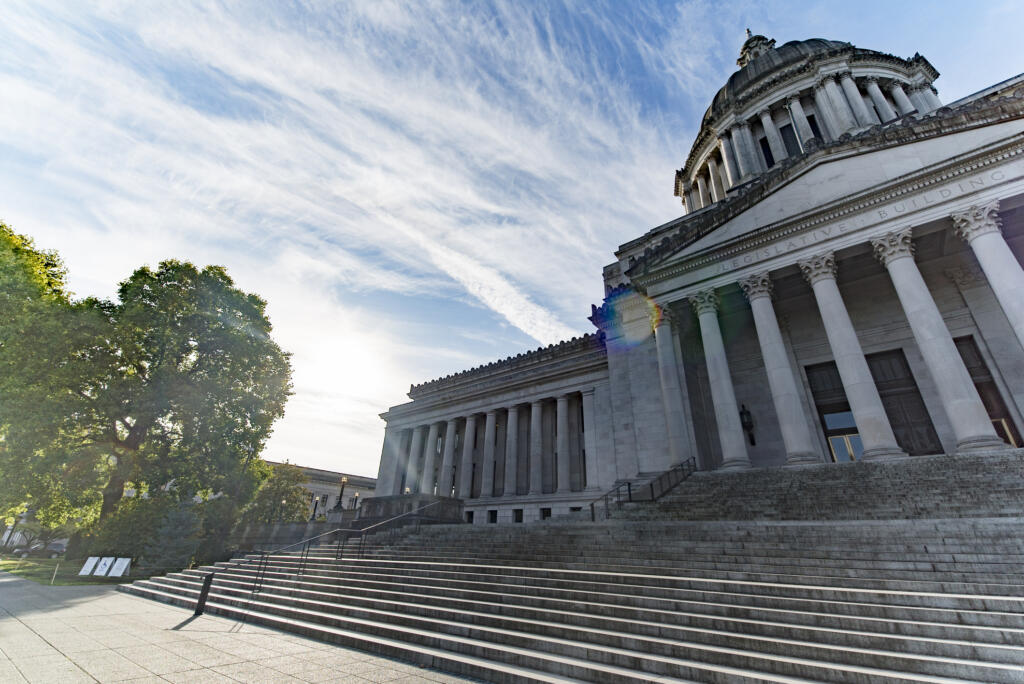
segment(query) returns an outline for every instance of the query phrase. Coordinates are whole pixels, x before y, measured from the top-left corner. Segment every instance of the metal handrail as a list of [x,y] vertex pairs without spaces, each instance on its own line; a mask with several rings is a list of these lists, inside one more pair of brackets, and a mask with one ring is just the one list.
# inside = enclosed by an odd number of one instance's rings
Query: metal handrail
[[[269,551],[260,551],[260,557],[256,559],[257,567],[253,587],[250,593],[250,600],[261,591],[269,561],[269,557],[303,544],[303,551],[298,575],[304,574],[309,552],[312,542],[329,535],[341,533],[354,533],[360,535],[359,558],[363,558],[365,535],[368,531],[399,519],[422,511],[440,503],[440,499],[364,528],[339,528]],[[214,570],[204,576],[204,580],[197,603],[195,615],[201,615],[205,609],[206,602],[214,577],[218,571]],[[342,558],[344,546],[350,536],[346,534],[345,538],[339,542],[335,555],[335,560]],[[233,567],[242,564],[236,562]]]
[[[613,501],[620,509],[624,502],[655,501],[663,496],[681,482],[685,480],[697,470],[696,459],[692,457],[687,460],[673,466],[652,479],[648,484],[649,498],[634,498],[632,482],[628,481],[619,484],[597,499],[590,503],[591,521],[596,523],[598,507],[603,503],[605,518],[610,517],[610,506]],[[622,491],[626,487],[626,496],[623,500]]]

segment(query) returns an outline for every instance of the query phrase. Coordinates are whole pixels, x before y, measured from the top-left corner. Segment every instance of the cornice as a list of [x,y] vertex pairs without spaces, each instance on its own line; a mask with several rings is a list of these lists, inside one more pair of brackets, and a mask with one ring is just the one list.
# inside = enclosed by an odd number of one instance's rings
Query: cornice
[[723,245],[717,246],[714,255],[688,262],[687,266],[652,273],[659,264],[754,206],[780,187],[832,156],[847,152],[860,154],[1017,119],[1024,118],[1024,87],[1012,94],[998,99],[972,102],[955,109],[943,107],[925,119],[902,118],[883,126],[875,125],[856,135],[845,134],[836,141],[812,146],[802,155],[788,158],[740,189],[736,195],[727,197],[693,217],[685,216],[661,226],[648,234],[649,243],[641,256],[631,263],[625,274],[639,288],[731,254],[766,242],[765,235],[770,232],[773,239],[839,218],[969,172],[1021,153],[1021,141],[1019,136],[1012,141],[906,177],[902,183],[868,191],[829,206],[826,210],[760,228],[736,239],[744,244],[741,248],[723,250]]
[[510,357],[410,387],[408,395],[413,400],[425,398],[453,388],[482,387],[488,378],[500,378],[500,384],[507,384],[512,376],[533,375],[539,372],[547,373],[563,365],[558,363],[567,359],[584,359],[590,356],[605,358],[604,336],[599,332],[587,334]]

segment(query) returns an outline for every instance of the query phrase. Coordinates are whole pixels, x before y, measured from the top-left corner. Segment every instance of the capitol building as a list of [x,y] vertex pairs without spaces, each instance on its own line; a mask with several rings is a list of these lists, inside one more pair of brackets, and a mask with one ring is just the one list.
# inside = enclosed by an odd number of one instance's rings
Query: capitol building
[[388,409],[376,495],[431,494],[462,499],[467,523],[530,522],[579,510],[619,482],[642,482],[690,458],[699,470],[828,467],[828,463],[998,452],[1020,446],[1024,401],[1024,74],[945,104],[933,86],[938,71],[920,54],[907,59],[837,41],[812,39],[779,44],[763,35],[748,35],[737,61],[739,68],[713,97],[691,149],[673,179],[682,215],[619,246],[603,273],[606,298],[589,313],[594,333],[410,387],[409,402]]

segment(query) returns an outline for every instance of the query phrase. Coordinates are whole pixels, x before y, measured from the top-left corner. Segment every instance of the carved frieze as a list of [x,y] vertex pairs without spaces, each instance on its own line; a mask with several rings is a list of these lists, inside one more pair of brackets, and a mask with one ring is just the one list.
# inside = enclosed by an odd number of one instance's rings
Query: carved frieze
[[798,265],[804,277],[811,286],[820,280],[827,278],[835,279],[837,272],[836,262],[833,251],[828,251],[798,262]]
[[1001,219],[998,214],[999,200],[993,200],[987,204],[979,206],[973,206],[965,212],[955,213],[952,216],[954,227],[954,233],[963,240],[969,243],[978,236],[993,232],[1001,233]]
[[914,256],[914,246],[912,240],[912,231],[909,227],[902,230],[890,232],[879,238],[872,239],[871,242],[875,257],[885,266],[895,259]]
[[739,284],[749,301],[761,297],[771,297],[773,288],[772,282],[767,271],[762,273],[754,274],[739,281]]

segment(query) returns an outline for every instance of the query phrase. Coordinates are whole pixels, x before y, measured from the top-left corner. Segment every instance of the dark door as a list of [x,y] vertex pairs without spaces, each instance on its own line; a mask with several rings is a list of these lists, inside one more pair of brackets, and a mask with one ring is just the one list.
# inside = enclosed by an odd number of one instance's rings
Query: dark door
[[834,462],[844,462],[857,460],[861,458],[863,450],[860,438],[841,381],[835,362],[827,362],[805,367],[818,414],[821,427],[829,445],[831,457]]
[[903,352],[899,349],[865,356],[898,443],[909,455],[936,454],[942,452],[942,447]]
[[1019,431],[1013,420],[988,368],[975,342],[971,336],[965,336],[954,340],[997,433],[1002,439],[1014,447],[1020,447],[1022,443]]

